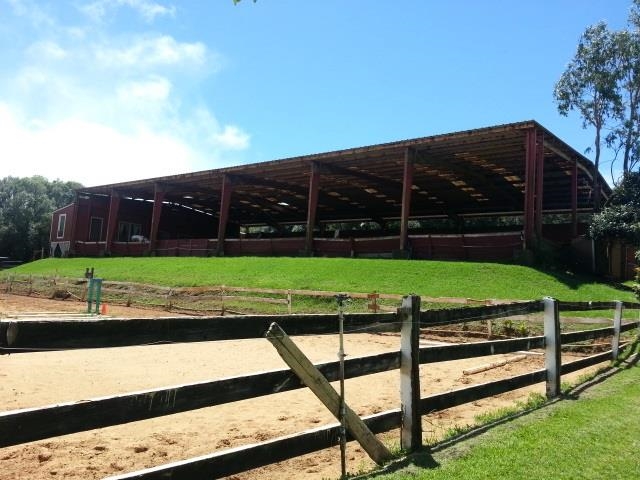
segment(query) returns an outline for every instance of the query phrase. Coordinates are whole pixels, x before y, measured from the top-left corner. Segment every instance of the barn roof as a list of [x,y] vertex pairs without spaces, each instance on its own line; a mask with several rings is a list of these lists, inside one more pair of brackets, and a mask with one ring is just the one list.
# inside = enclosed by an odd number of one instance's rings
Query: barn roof
[[[229,220],[241,224],[305,223],[307,214],[307,202],[312,163],[321,171],[318,221],[370,220],[396,219],[400,217],[405,153],[409,147],[414,151],[414,169],[410,218],[424,218],[446,215],[479,215],[518,214],[523,212],[525,181],[525,133],[533,128],[543,135],[544,175],[543,212],[569,212],[571,208],[571,176],[574,163],[578,165],[578,210],[590,210],[592,202],[592,180],[595,169],[592,162],[533,120],[522,122],[284,159],[79,189],[79,193],[109,195],[115,190],[125,197],[153,200],[156,187],[165,191],[165,202],[176,203],[217,216],[220,205],[223,181],[225,176],[234,184]],[[605,180],[600,176],[604,199],[611,193]]]

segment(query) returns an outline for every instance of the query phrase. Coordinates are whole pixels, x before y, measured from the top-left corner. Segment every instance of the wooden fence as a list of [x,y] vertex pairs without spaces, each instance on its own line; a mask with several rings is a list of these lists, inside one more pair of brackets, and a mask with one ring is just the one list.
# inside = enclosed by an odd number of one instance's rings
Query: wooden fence
[[[166,287],[129,282],[102,280],[102,302],[110,304],[158,308],[168,311],[199,313],[240,314],[234,310],[242,309],[243,305],[261,304],[281,305],[290,315],[293,311],[294,297],[332,298],[340,292],[304,290],[298,289],[279,289],[220,286],[194,287]],[[31,295],[52,298],[71,298],[81,301],[86,301],[89,281],[85,278],[48,277],[33,275],[0,275],[0,292],[31,296]],[[352,292],[348,295],[353,299],[369,301],[363,307],[375,311],[395,311],[404,296],[397,294],[370,293]],[[505,300],[440,297],[423,297],[422,301],[433,303],[474,305],[483,304],[505,303]]]
[[[420,416],[545,381],[548,398],[559,396],[561,375],[616,358],[620,349],[620,333],[639,328],[637,323],[622,323],[623,308],[640,309],[640,304],[616,302],[560,302],[550,298],[523,303],[444,310],[420,311],[420,296],[407,296],[396,313],[362,314],[345,314],[344,330],[401,331],[401,351],[351,358],[345,360],[345,379],[399,369],[401,377],[401,405],[397,408],[362,418],[374,434],[400,428],[402,447],[411,450],[420,448],[422,441]],[[0,448],[67,434],[131,422],[283,392],[305,387],[288,368],[266,372],[148,390],[93,399],[4,412],[0,413]],[[263,337],[274,320],[290,335],[317,335],[338,333],[339,327],[338,315],[281,315],[196,318],[56,320],[0,321],[0,353],[18,353],[81,348],[96,348],[171,342],[194,342]],[[339,425],[333,424],[263,442],[215,452],[211,454],[112,477],[110,479],[190,479],[219,478],[338,445]],[[545,368],[500,380],[420,397],[419,365],[544,348]],[[534,313],[544,314],[544,335],[474,343],[425,347],[418,346],[420,328]],[[615,310],[612,326],[561,334],[559,311],[595,310]],[[560,358],[561,344],[603,338],[612,337],[610,350],[562,365]],[[330,382],[338,379],[339,361],[316,365]]]

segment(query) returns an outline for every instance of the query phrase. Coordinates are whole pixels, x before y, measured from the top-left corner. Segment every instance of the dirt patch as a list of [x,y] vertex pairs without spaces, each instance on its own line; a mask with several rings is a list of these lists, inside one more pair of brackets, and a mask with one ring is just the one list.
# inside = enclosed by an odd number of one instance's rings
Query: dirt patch
[[[304,389],[143,421],[50,439],[0,450],[0,479],[94,479],[163,464],[276,437],[336,422],[309,390]],[[11,410],[206,380],[286,367],[267,339],[245,340],[19,354],[0,357],[0,402],[3,410]],[[474,375],[464,375],[462,370],[505,358],[503,355],[426,365],[421,368],[422,396],[542,368],[543,358],[534,356]],[[393,371],[345,381],[347,402],[360,415],[370,414],[399,407],[399,372]],[[283,478],[339,478],[339,449],[336,447],[231,477],[240,480]],[[544,385],[540,384],[423,417],[424,440],[428,441],[452,426],[471,424],[478,413],[509,405],[533,392],[543,393]],[[345,335],[345,350],[349,357],[399,350],[399,335],[358,332]],[[16,313],[20,311],[82,312],[82,304],[0,294],[0,313]],[[329,335],[297,337],[293,339],[314,362],[336,360],[338,337]],[[351,472],[369,468],[372,464],[356,443],[348,446],[348,467]],[[109,313],[115,316],[159,316],[162,312],[114,306]],[[390,444],[398,442],[398,431],[382,436]]]

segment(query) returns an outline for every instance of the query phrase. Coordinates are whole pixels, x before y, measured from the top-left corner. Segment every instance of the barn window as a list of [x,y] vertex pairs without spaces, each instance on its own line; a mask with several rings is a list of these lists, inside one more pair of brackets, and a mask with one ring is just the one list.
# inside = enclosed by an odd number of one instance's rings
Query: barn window
[[64,237],[66,222],[66,214],[60,214],[58,218],[57,237],[58,238],[62,238]]
[[100,241],[102,237],[103,219],[99,217],[91,217],[90,222],[89,237],[89,241],[96,242]]
[[133,236],[142,235],[142,228],[141,224],[128,222],[119,222],[118,227],[118,232],[117,241],[124,242],[129,242]]

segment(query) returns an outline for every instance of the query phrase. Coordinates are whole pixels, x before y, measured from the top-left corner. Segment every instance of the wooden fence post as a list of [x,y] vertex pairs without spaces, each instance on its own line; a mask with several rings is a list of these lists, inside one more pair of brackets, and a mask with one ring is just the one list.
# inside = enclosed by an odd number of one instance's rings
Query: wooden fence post
[[128,307],[130,307],[132,303],[132,295],[133,285],[130,284],[128,287],[128,293],[126,305]]
[[400,368],[401,382],[401,410],[402,414],[401,429],[401,448],[410,451],[415,451],[422,447],[422,439],[421,418],[419,406],[420,402],[419,351],[420,317],[420,296],[411,295],[403,298],[402,304],[397,313],[402,324],[401,329],[401,364]]
[[623,303],[620,301],[615,301],[614,328],[614,333],[612,339],[612,358],[614,361],[618,359],[619,352],[620,334],[622,318],[623,308]]
[[545,347],[546,390],[546,395],[548,399],[556,398],[560,393],[561,361],[561,344],[559,314],[558,304],[556,300],[550,297],[543,298],[544,308],[544,325]]
[[292,314],[292,294],[290,289],[288,289],[287,292],[287,304],[288,314]]
[[81,300],[82,302],[86,301],[88,292],[88,287],[89,283],[88,279],[85,278],[83,282],[83,286],[81,292]]
[[165,297],[165,310],[170,311],[172,307],[172,303],[171,298],[173,292],[173,288],[169,288],[167,293]]

